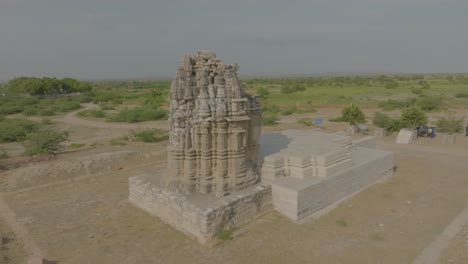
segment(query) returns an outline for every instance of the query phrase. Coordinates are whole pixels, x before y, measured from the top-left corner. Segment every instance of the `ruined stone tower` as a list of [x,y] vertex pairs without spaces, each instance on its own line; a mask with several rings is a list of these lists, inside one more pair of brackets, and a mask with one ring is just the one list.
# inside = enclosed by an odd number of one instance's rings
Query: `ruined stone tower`
[[226,65],[211,51],[198,51],[193,58],[188,55],[184,56],[178,68],[176,78],[172,81],[170,97],[170,123],[168,154],[168,172],[165,178],[166,186],[187,193],[199,192],[204,193],[214,193],[218,196],[223,196],[235,191],[243,189],[259,181],[257,170],[258,141],[261,130],[261,110],[258,98],[247,95],[237,77],[238,65]]

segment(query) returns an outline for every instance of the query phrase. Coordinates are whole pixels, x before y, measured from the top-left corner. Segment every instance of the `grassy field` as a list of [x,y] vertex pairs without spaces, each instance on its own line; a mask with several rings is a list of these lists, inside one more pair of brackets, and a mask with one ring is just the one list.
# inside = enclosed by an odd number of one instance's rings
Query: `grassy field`
[[[305,105],[312,105],[318,107],[326,105],[337,106],[346,105],[352,103],[365,107],[370,106],[378,106],[380,102],[390,99],[401,101],[410,98],[435,97],[443,98],[443,104],[453,106],[468,106],[468,98],[455,98],[457,94],[468,93],[468,77],[461,76],[457,78],[437,75],[430,75],[428,76],[399,76],[359,77],[302,78],[288,79],[260,79],[246,80],[247,91],[251,93],[257,93],[261,89],[267,89],[269,92],[269,98],[263,101],[283,108]],[[302,91],[287,93],[283,92],[289,87],[293,87],[301,85],[306,88]]]

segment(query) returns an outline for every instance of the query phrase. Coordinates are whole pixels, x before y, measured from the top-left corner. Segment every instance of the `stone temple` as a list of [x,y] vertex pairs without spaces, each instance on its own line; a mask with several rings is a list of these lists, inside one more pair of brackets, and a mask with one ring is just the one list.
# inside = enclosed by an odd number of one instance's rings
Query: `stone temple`
[[130,202],[149,213],[160,218],[177,229],[194,236],[202,243],[209,243],[219,230],[240,225],[271,209],[271,191],[269,186],[261,183],[258,172],[261,164],[258,160],[258,145],[261,129],[261,110],[258,98],[246,94],[237,76],[238,65],[226,65],[210,51],[199,51],[192,57],[187,55],[183,57],[171,86],[170,99],[170,120],[167,170],[159,174],[146,174],[130,178]]
[[266,212],[275,209],[293,221],[298,222],[316,216],[354,194],[393,173],[394,158],[391,152],[376,149],[375,138],[367,137],[352,141],[345,133],[328,134],[315,130],[303,131],[291,130],[261,135],[261,109],[258,97],[247,95],[237,77],[238,66],[225,64],[213,52],[199,51],[193,56],[183,56],[171,86],[170,99],[169,136],[167,170],[131,177],[129,181],[129,201],[137,207],[157,217],[179,230],[196,238],[203,244],[214,242],[217,233],[221,230],[239,226]]
[[188,194],[195,192],[207,194],[214,193],[218,196],[224,196],[230,193],[241,190],[259,181],[259,177],[256,172],[258,144],[260,133],[261,112],[258,97],[253,97],[246,95],[237,77],[238,65],[225,65],[213,52],[197,52],[194,57],[184,56],[177,71],[177,76],[172,83],[170,97],[170,128],[168,154],[168,170],[166,181],[168,187],[176,189]]

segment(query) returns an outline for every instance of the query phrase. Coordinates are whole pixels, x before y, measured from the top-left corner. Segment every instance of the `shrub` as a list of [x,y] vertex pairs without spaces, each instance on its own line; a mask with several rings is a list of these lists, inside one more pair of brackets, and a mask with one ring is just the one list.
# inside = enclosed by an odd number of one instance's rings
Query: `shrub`
[[412,88],[411,91],[412,93],[418,95],[422,95],[423,93],[423,92],[422,88]]
[[342,117],[336,117],[332,118],[329,118],[328,121],[331,122],[345,122]]
[[457,98],[468,98],[468,93],[458,93],[454,96]]
[[402,101],[395,100],[391,99],[387,99],[389,100],[381,102],[378,105],[378,106],[383,109],[381,110],[388,111],[404,108],[408,106],[413,103],[411,99],[410,100]]
[[55,122],[48,118],[43,118],[41,121],[41,125],[49,125],[54,123]]
[[3,149],[0,149],[0,159],[5,159],[9,158],[9,156],[7,152]]
[[264,87],[262,87],[257,89],[257,93],[261,100],[265,101],[269,99],[270,98],[270,94],[268,88]]
[[452,134],[460,132],[463,130],[463,124],[464,118],[462,117],[458,118],[454,116],[452,115],[454,114],[449,114],[448,116],[440,118],[436,121],[436,125],[438,129],[442,132]]
[[342,117],[341,117],[343,121],[348,122],[352,125],[356,125],[358,123],[364,123],[365,121],[365,116],[361,109],[356,105],[352,104],[351,105],[347,107],[342,110]]
[[273,126],[277,125],[278,120],[279,120],[277,116],[273,115],[265,115],[262,117],[262,121],[263,125],[268,126]]
[[110,142],[111,145],[114,146],[123,146],[127,144],[126,141],[126,139],[122,137],[117,138],[113,139]]
[[383,128],[385,128],[387,131],[392,132],[397,131],[401,129],[401,125],[399,120],[397,119],[392,118],[389,116],[380,112],[376,112],[374,115],[373,120],[373,124],[378,127]]
[[18,142],[24,140],[28,134],[38,130],[39,126],[38,124],[32,121],[24,119],[5,119],[0,120],[0,142]]
[[220,230],[216,235],[216,237],[220,240],[224,241],[228,240],[232,240],[233,238],[233,233],[239,229],[236,227],[233,228]]
[[294,108],[289,108],[284,110],[280,113],[283,115],[290,115],[296,112],[298,110]]
[[312,126],[313,124],[310,118],[302,118],[298,120],[298,123],[302,124],[306,126]]
[[339,218],[341,219],[336,220],[336,224],[340,226],[345,227],[348,225],[347,221],[343,218]]
[[403,110],[401,116],[401,124],[406,127],[413,129],[417,127],[417,126],[421,126],[426,124],[428,120],[426,115],[425,113],[420,107],[416,106],[410,106]]
[[1,98],[4,100],[0,100],[0,115],[8,115],[22,112],[22,106],[19,104],[14,100],[6,100],[12,98],[10,97],[6,98]]
[[101,108],[101,110],[113,110],[116,108],[114,106],[110,105],[103,105],[99,108]]
[[422,110],[427,111],[434,111],[438,110],[442,107],[443,103],[443,99],[441,97],[435,96],[426,96],[428,97],[423,97],[416,101],[416,105],[420,107]]
[[69,136],[68,132],[64,131],[57,131],[49,129],[43,129],[33,133],[29,134],[26,139],[28,139],[24,143],[26,150],[26,155],[49,154],[56,154],[61,151],[65,147],[61,144],[68,140],[68,136]]
[[72,143],[74,144],[70,144],[68,147],[68,149],[78,149],[86,145],[84,144]]
[[276,114],[280,112],[282,110],[279,107],[279,106],[272,104],[265,104],[263,107],[263,112],[265,113],[269,113]]
[[135,141],[139,141],[149,143],[154,143],[169,139],[168,138],[168,134],[164,131],[159,129],[145,129],[141,130],[131,131],[131,135]]
[[306,87],[302,84],[297,84],[294,86],[284,86],[281,88],[281,92],[287,94],[287,93],[291,93],[298,92],[306,90]]
[[106,113],[104,111],[100,110],[84,110],[77,113],[77,115],[81,117],[89,117],[102,118],[106,117]]
[[399,86],[398,82],[397,82],[393,80],[390,80],[386,82],[384,86],[387,89],[394,89],[398,87]]
[[67,98],[64,100],[65,99],[59,100],[61,99],[51,99],[54,100],[52,104],[52,110],[55,112],[67,112],[75,110],[80,108],[80,102],[77,100],[65,100],[71,98]]
[[31,116],[38,115],[39,113],[39,111],[36,106],[25,106],[23,110],[23,114],[27,116]]
[[159,120],[165,118],[167,114],[167,111],[160,109],[156,107],[148,106],[143,106],[137,108],[120,110],[120,112],[110,118],[109,120],[115,122],[122,122],[135,123],[139,122],[155,120]]

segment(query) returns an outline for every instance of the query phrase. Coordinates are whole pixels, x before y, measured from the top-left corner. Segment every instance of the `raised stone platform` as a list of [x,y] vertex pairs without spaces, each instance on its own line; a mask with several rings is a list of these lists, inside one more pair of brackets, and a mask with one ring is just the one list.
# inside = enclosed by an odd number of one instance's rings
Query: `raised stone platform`
[[393,153],[374,149],[375,143],[372,137],[367,137],[351,142],[344,136],[340,134],[328,134],[315,131],[304,131],[289,130],[277,133],[262,138],[261,147],[261,152],[265,157],[262,172],[262,180],[272,185],[273,208],[294,221],[300,221],[305,218],[321,212],[325,209],[360,191],[381,179],[393,173],[394,160]]
[[220,230],[226,229],[238,226],[251,220],[263,213],[272,210],[271,186],[263,184],[257,184],[244,189],[233,194],[222,197],[217,197],[211,194],[193,193],[189,194],[177,193],[161,188],[159,176],[154,174],[143,174],[145,175],[136,176],[129,179],[129,199],[132,204],[150,214],[159,218],[173,227],[183,232],[196,238],[200,243],[209,244],[214,241],[213,239]]

